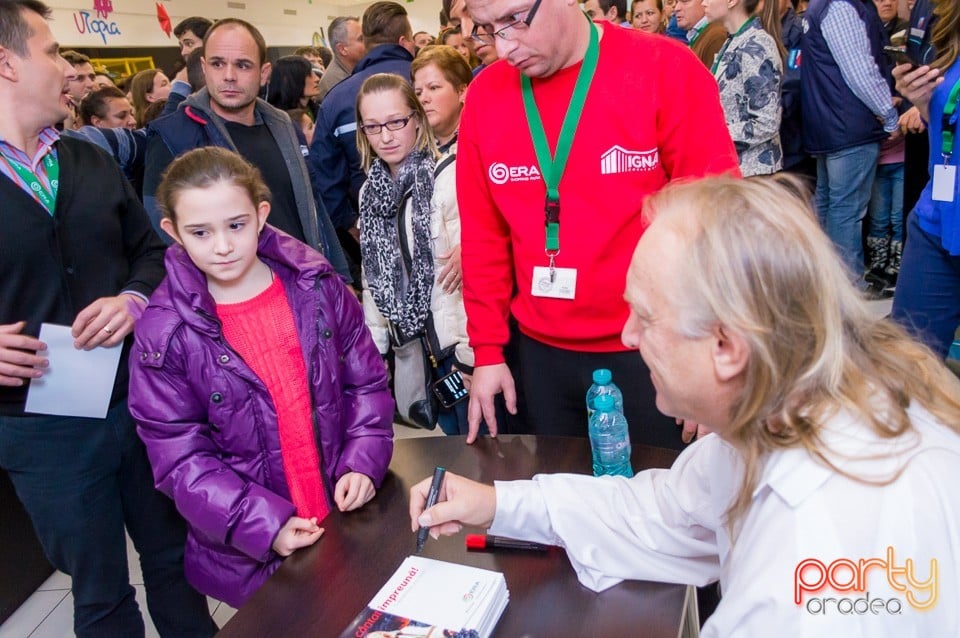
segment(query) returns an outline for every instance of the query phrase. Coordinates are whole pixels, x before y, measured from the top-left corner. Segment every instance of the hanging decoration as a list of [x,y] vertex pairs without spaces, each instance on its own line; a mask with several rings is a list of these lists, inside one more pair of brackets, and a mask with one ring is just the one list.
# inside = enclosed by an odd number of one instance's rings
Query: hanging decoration
[[110,13],[112,13],[114,9],[111,0],[94,0],[93,8],[96,13],[98,18],[105,20],[109,18]]
[[172,30],[172,24],[169,16],[164,6],[158,2],[156,4],[157,18],[161,29],[170,39]]

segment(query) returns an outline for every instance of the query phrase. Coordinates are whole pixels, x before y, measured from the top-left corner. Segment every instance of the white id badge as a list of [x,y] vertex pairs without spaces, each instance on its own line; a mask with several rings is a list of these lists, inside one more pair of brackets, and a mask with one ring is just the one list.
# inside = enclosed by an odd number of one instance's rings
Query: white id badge
[[951,202],[955,201],[956,185],[956,166],[952,165],[934,165],[934,169],[932,183],[932,198],[934,201]]
[[555,276],[554,281],[550,281],[550,267],[534,267],[531,295],[539,297],[544,297],[574,300],[575,294],[577,271],[572,268],[555,268]]

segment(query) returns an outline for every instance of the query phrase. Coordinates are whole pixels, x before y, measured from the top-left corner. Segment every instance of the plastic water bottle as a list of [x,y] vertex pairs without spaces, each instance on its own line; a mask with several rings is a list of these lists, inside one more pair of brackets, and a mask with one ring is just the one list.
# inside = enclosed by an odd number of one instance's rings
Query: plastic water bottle
[[586,397],[586,403],[588,419],[591,418],[596,408],[594,404],[597,397],[606,394],[613,396],[616,410],[623,414],[623,398],[621,390],[613,383],[611,370],[601,368],[594,371],[592,376],[593,380],[593,384],[588,390]]
[[633,477],[633,473],[630,460],[631,454],[631,446],[627,421],[621,412],[617,410],[614,395],[604,394],[597,397],[595,401],[595,410],[589,421],[589,434],[592,450],[594,475],[598,476],[603,475],[619,475]]

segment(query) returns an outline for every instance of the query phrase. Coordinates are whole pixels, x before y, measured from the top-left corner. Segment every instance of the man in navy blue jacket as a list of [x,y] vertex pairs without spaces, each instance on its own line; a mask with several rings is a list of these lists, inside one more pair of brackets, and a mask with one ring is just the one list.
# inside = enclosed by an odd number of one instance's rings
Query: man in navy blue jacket
[[801,87],[802,135],[804,150],[817,159],[816,205],[822,225],[835,244],[859,287],[866,288],[861,228],[869,200],[881,141],[899,129],[898,117],[884,73],[889,73],[882,49],[884,37],[880,20],[873,2],[868,0],[812,0],[804,15],[804,35],[802,40]]
[[318,112],[314,139],[310,149],[309,159],[319,180],[316,191],[322,194],[323,202],[346,254],[352,262],[355,285],[359,285],[359,232],[357,228],[359,191],[365,177],[361,168],[355,137],[356,129],[355,104],[361,85],[366,78],[377,73],[395,73],[409,80],[410,68],[415,48],[411,26],[405,8],[396,2],[380,1],[371,5],[362,16],[362,32],[367,54],[355,67],[351,76],[333,87],[324,99]]
[[796,14],[790,0],[779,0],[779,12],[781,23],[781,39],[787,52],[781,91],[782,115],[780,135],[783,152],[783,170],[816,177],[816,164],[804,153],[801,137],[802,125],[800,95],[800,57],[803,26],[801,17]]

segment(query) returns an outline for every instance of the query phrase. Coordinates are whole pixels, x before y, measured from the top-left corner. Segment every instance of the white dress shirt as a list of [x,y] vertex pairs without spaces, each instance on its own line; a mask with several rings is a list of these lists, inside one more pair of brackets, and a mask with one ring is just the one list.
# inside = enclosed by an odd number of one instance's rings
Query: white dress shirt
[[[843,476],[802,449],[776,450],[764,461],[753,499],[734,541],[725,525],[725,512],[739,490],[744,465],[736,449],[712,434],[685,449],[670,470],[648,469],[631,478],[572,475],[538,475],[529,481],[496,482],[497,511],[489,533],[564,546],[581,583],[598,592],[629,579],[701,585],[720,580],[723,599],[700,633],[705,637],[775,636],[898,637],[960,636],[960,436],[936,422],[927,411],[914,405],[908,411],[916,431],[885,441],[844,412],[835,415],[821,432],[832,462],[844,471],[875,482],[898,476],[892,484],[877,486]],[[808,558],[822,561],[826,572],[836,559],[881,559],[865,570],[869,604],[863,591],[800,591],[802,604],[795,603],[796,566]],[[912,559],[914,579],[925,582],[931,575],[931,559],[937,560],[936,603],[924,612],[911,607],[906,593],[890,585],[885,569],[888,547],[893,547],[895,568]],[[908,586],[918,604],[931,599],[931,588]],[[802,579],[813,586],[821,572],[815,563],[803,570]],[[843,566],[836,571],[833,583],[846,586],[854,572]],[[906,582],[901,573],[893,581]]]

